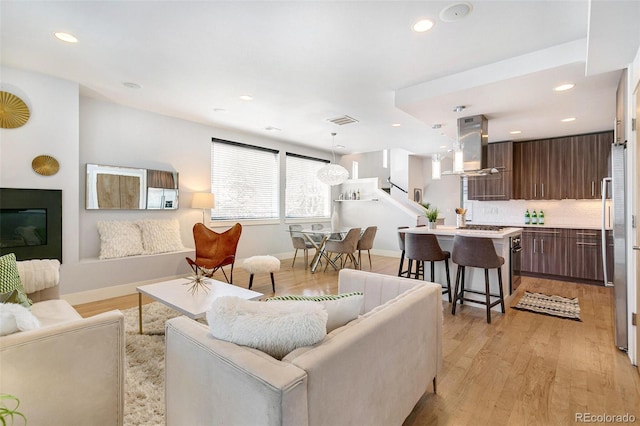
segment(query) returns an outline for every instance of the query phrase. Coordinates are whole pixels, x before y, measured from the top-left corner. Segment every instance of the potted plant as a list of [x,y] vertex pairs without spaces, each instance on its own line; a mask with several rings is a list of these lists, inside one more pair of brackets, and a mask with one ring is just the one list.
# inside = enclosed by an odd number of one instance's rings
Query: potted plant
[[431,229],[435,229],[436,227],[436,222],[438,218],[439,212],[438,208],[433,207],[435,208],[429,208],[426,212],[426,216],[428,220],[428,228]]
[[[27,424],[26,417],[21,412],[17,411],[20,404],[19,398],[9,394],[0,394],[0,425],[5,426],[9,425],[13,425],[16,417],[22,419],[23,424]],[[9,405],[13,407],[14,408],[10,408]]]

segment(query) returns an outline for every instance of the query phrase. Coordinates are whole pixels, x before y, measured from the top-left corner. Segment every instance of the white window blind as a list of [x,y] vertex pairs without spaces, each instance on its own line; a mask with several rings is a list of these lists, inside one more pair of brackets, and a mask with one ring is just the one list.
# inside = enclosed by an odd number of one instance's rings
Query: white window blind
[[328,163],[327,161],[312,158],[290,153],[286,154],[286,183],[285,204],[286,218],[328,218],[330,215],[331,200],[330,199],[331,191],[329,186],[319,181],[317,177],[317,171]]
[[279,168],[278,151],[274,150],[217,139],[213,137],[211,153],[211,187],[215,197],[215,207],[212,211],[212,219],[224,220],[229,219],[279,219]]

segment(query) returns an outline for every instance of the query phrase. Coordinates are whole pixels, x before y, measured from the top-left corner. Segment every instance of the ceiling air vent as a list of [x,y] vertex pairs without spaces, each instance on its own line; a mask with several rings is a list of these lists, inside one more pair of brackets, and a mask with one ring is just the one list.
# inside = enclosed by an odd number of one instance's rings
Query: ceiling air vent
[[338,117],[332,119],[328,119],[328,121],[341,126],[344,125],[358,122],[358,120],[346,115]]

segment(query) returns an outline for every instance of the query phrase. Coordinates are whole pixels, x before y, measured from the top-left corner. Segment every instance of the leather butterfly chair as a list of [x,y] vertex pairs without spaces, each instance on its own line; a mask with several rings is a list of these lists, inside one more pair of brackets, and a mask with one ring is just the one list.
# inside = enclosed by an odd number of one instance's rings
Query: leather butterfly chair
[[[235,261],[237,247],[242,231],[242,225],[238,222],[225,232],[218,233],[208,228],[203,223],[196,223],[193,228],[193,233],[195,242],[196,256],[195,261],[188,257],[186,257],[187,262],[196,274],[201,273],[205,276],[211,278],[218,269],[222,271],[227,282],[232,284],[233,278],[233,269]],[[231,264],[230,279],[227,275],[223,267]]]

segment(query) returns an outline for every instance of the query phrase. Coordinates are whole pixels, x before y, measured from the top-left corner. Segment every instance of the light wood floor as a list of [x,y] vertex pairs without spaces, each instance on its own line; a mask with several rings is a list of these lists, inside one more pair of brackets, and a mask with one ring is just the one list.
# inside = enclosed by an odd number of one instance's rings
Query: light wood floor
[[[612,293],[611,288],[524,277],[513,304],[524,290],[580,298],[582,323],[507,308],[506,314],[494,313],[491,324],[485,323],[485,310],[463,306],[452,317],[449,304],[443,301],[444,313],[443,367],[438,377],[438,394],[428,390],[405,422],[406,426],[425,425],[562,425],[575,423],[576,413],[590,413],[594,415],[633,415],[640,422],[640,376],[625,354],[613,346]],[[283,261],[281,271],[276,274],[276,294],[324,294],[337,292],[337,272],[331,270],[310,274],[299,257],[293,270],[289,261]],[[113,309],[124,309],[137,306],[137,294],[75,307],[84,317]],[[373,255],[373,271],[385,274],[397,275],[398,259]],[[268,296],[272,294],[269,278],[266,274],[254,278],[254,289]],[[236,285],[248,285],[248,275],[238,268],[233,277]]]

